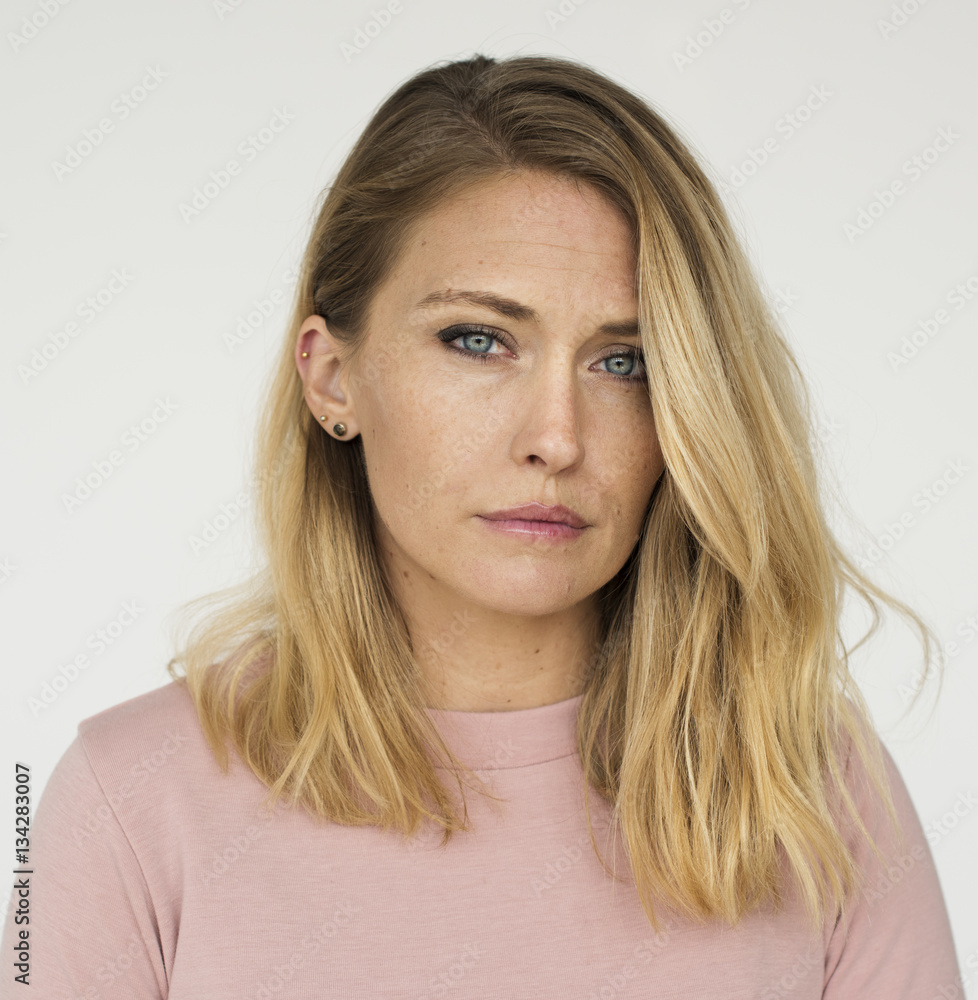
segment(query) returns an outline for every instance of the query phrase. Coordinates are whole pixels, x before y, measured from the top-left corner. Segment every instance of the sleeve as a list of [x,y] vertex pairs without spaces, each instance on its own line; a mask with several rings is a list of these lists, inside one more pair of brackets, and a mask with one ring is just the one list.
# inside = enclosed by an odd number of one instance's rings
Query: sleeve
[[852,898],[847,921],[836,921],[826,946],[823,1000],[884,1000],[941,1000],[965,996],[948,914],[934,860],[916,809],[891,754],[874,733],[869,739],[879,741],[900,828],[899,837],[854,749],[847,770],[847,783],[864,822],[887,861],[882,865],[844,807],[851,829],[849,845],[864,880]]
[[[24,996],[37,1000],[162,1000],[167,994],[166,976],[152,902],[139,862],[94,772],[80,737],[75,738],[55,767],[39,799],[31,827],[29,865],[29,923],[16,924],[14,917],[19,905],[14,895],[8,910],[3,937],[2,997]],[[17,976],[15,944],[30,958],[27,986]],[[29,931],[27,951],[22,950],[21,930]]]

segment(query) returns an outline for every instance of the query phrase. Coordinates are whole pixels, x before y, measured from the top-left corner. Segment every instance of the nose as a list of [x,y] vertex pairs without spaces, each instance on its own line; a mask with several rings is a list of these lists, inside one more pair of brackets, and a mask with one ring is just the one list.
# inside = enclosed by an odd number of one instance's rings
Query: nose
[[519,464],[527,460],[546,465],[552,473],[579,463],[583,459],[584,451],[581,435],[581,393],[573,374],[573,363],[562,364],[541,362],[539,371],[521,383],[520,391],[524,394],[517,407],[517,428],[512,441],[512,456]]

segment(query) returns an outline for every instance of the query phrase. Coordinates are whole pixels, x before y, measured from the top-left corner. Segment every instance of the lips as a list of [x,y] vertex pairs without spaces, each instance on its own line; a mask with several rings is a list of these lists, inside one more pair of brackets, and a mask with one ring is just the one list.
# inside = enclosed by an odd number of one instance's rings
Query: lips
[[588,522],[573,510],[560,505],[546,505],[534,502],[492,512],[481,516],[490,520],[517,520],[542,521],[566,524],[575,528],[583,528],[588,526]]

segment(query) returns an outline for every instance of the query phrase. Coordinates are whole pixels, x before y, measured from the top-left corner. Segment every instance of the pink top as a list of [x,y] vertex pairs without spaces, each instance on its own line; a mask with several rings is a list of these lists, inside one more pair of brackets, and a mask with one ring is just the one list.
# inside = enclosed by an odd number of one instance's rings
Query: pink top
[[[813,937],[799,900],[778,916],[767,910],[746,916],[735,930],[719,922],[698,926],[670,916],[657,938],[629,883],[606,877],[588,841],[573,726],[582,696],[539,708],[502,712],[431,711],[454,751],[493,780],[501,812],[477,792],[466,792],[474,833],[458,833],[442,851],[437,831],[405,846],[400,834],[320,822],[303,812],[281,808],[269,819],[258,813],[265,786],[237,759],[229,776],[220,774],[183,686],[171,683],[85,719],[42,793],[31,832],[30,989],[15,983],[15,895],[3,936],[2,996],[46,1000],[115,998],[189,1000],[296,998],[642,998],[750,1000],[926,1000],[963,995],[951,927],[931,853],[912,801],[888,751],[884,753],[907,846],[884,872],[866,847],[858,849],[861,866],[870,866],[874,890],[859,898],[846,937],[832,919]],[[595,793],[589,798],[599,845],[611,865],[604,837],[610,808]],[[871,830],[879,829],[866,793],[859,804]]]

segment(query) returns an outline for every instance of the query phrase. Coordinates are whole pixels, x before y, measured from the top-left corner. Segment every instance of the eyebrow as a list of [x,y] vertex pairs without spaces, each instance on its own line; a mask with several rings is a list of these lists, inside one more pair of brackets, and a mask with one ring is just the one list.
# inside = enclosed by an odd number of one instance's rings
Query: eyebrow
[[[454,291],[444,290],[430,293],[417,303],[415,309],[461,301],[487,308],[505,317],[518,322],[540,323],[539,315],[531,307],[489,291],[465,290]],[[619,337],[639,337],[639,325],[637,321],[607,322],[598,328],[597,333],[608,334]]]

